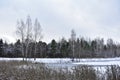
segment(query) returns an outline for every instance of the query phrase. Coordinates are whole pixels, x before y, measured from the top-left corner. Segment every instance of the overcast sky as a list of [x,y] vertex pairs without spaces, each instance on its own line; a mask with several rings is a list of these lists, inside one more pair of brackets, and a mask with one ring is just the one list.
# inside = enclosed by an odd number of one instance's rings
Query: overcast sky
[[112,39],[119,42],[120,38],[120,0],[0,0],[0,36],[8,38],[12,40],[16,39],[15,31],[16,29],[16,23],[18,19],[22,19],[25,21],[27,16],[30,15],[33,22],[34,22],[35,18],[38,18],[43,30],[43,34],[44,36],[43,41],[48,42],[49,42],[53,39],[59,40],[60,38],[65,37],[66,39],[70,38],[71,29],[73,29],[76,31],[77,37],[81,36],[93,38],[99,37],[107,39],[108,38],[114,38]]

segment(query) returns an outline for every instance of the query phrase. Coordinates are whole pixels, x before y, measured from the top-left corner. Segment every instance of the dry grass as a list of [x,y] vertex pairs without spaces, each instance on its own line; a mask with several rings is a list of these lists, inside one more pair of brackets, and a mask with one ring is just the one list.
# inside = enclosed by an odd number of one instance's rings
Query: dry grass
[[[0,80],[120,80],[119,77],[120,72],[120,68],[115,66],[107,67],[106,74],[105,76],[103,73],[103,76],[98,76],[100,75],[96,73],[98,73],[94,68],[86,66],[79,66],[74,68],[72,72],[69,70],[67,69],[69,68],[64,69],[60,69],[56,71],[57,70],[50,69],[44,66],[46,65],[42,64],[38,63],[39,64],[29,62],[15,61],[10,61],[8,62],[4,61],[0,61]],[[116,74],[117,76],[117,77],[115,76]],[[22,67],[19,67],[20,66]],[[104,76],[106,77],[103,77]]]

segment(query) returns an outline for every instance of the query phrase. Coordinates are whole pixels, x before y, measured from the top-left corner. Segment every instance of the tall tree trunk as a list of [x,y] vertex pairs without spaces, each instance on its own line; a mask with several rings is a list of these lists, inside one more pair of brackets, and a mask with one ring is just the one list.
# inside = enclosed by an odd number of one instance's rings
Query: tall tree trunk
[[37,45],[35,41],[35,45],[34,56],[34,60],[36,60],[36,54],[37,50],[36,52]]

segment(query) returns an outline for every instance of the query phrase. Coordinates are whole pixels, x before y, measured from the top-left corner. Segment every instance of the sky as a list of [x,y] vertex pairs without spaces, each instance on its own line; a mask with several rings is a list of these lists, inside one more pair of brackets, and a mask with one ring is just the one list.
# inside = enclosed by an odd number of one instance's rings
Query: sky
[[31,18],[33,23],[34,23],[36,17],[38,19],[41,25],[42,29],[43,38],[42,41],[44,41],[48,43],[51,42],[52,39],[54,39],[58,41],[63,37],[67,38],[68,40],[71,36],[71,30],[74,29],[77,37],[83,36],[86,37],[93,39],[98,38],[98,37],[106,39],[111,38],[115,41],[120,42],[120,0],[0,0],[0,37],[3,38],[9,39],[9,42],[15,42],[17,39],[18,38],[15,32],[16,30],[16,26],[17,20],[19,20],[21,19],[25,21],[28,15],[30,15]]

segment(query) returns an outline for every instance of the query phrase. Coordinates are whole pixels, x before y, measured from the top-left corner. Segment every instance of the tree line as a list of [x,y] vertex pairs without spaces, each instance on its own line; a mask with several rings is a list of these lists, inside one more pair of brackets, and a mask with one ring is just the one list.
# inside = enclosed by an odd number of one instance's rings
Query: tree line
[[[98,38],[94,40],[86,40],[86,39],[82,37],[83,38],[77,38],[74,42],[74,48],[73,45],[73,41],[72,43],[71,39],[67,40],[64,38],[63,38],[59,41],[58,42],[54,39],[48,44],[45,42],[40,41],[38,42],[30,42],[28,48],[27,55],[23,55],[22,52],[22,48],[23,48],[25,53],[26,46],[25,45],[26,43],[23,44],[20,40],[17,40],[14,44],[10,44],[4,43],[3,42],[2,38],[0,41],[0,56],[3,57],[17,57],[34,58],[94,58],[98,57],[96,58],[106,57],[104,58],[109,57],[119,57],[120,55],[120,46],[119,44],[115,44],[112,39],[108,39],[106,44],[104,44],[104,40],[99,38]],[[74,55],[73,52],[73,47],[74,49]],[[36,47],[36,52],[35,49],[35,45]],[[25,46],[22,47],[22,45],[23,45]]]

